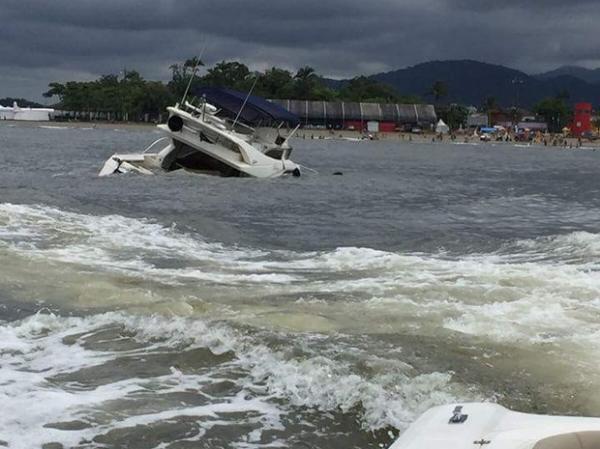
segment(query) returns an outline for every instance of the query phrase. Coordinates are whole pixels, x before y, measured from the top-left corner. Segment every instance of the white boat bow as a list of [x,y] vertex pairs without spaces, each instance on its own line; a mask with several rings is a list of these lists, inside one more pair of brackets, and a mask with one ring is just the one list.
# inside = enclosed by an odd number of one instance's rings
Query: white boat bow
[[540,415],[515,412],[493,403],[467,403],[441,406],[430,409],[418,418],[398,439],[389,449],[600,449],[600,418]]

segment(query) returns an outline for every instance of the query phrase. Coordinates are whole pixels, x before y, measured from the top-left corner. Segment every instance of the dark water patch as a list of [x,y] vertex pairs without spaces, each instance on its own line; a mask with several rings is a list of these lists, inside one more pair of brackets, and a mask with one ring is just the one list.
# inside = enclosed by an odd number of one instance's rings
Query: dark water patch
[[79,420],[74,420],[72,421],[59,422],[53,423],[49,423],[44,425],[45,428],[49,428],[66,431],[74,431],[88,429],[92,427],[92,424]]
[[33,315],[39,312],[50,313],[59,311],[59,308],[43,301],[30,302],[20,301],[10,298],[5,295],[0,290],[0,321],[9,322],[13,322],[21,320]]
[[241,386],[230,380],[215,380],[207,384],[202,387],[202,392],[207,395],[211,396],[213,398],[218,398],[235,396],[241,392],[242,388]]
[[[106,448],[114,448],[147,449],[155,447],[164,442],[172,442],[181,439],[186,439],[195,438],[200,432],[200,427],[198,423],[198,418],[192,417],[179,417],[176,421],[166,422],[165,421],[146,425],[140,425],[119,429],[114,429],[102,435],[94,437],[93,442],[101,445]],[[196,441],[196,448],[200,444]]]
[[109,351],[116,352],[131,351],[146,347],[148,343],[139,341],[135,339],[135,332],[129,331],[122,324],[107,328],[103,328],[93,332],[84,332],[67,336],[63,338],[63,343],[67,345],[78,344],[87,349],[97,351]]
[[64,449],[64,447],[61,443],[53,442],[51,443],[47,443],[42,445],[42,449]]
[[[349,448],[354,449],[380,449],[389,445],[394,440],[390,433],[393,429],[382,429],[372,432],[363,430],[360,419],[361,410],[357,408],[345,413],[334,411],[323,411],[297,408],[283,418],[288,436],[285,441],[289,448],[302,449],[318,449],[322,448],[341,449]],[[278,432],[272,431],[265,431],[265,440],[271,435],[276,436]]]
[[154,348],[156,352],[133,356],[119,357],[96,366],[86,367],[71,373],[59,374],[50,378],[49,381],[59,384],[67,384],[82,388],[92,389],[104,385],[132,378],[148,379],[171,374],[171,367],[179,367],[184,373],[188,370],[195,372],[199,370],[212,368],[233,359],[233,354],[229,353],[218,355],[213,354],[210,350],[201,348],[181,352],[165,347],[162,354],[160,348]]
[[[102,404],[102,410],[91,413],[93,421],[97,423],[110,424],[115,417],[129,417],[158,414],[165,411],[171,411],[182,410],[191,407],[205,406],[211,403],[211,398],[206,395],[201,389],[203,385],[199,384],[196,388],[189,388],[186,392],[164,393],[142,389],[131,394],[129,398],[107,401]],[[160,388],[158,381],[156,387]]]
[[[252,432],[261,428],[261,424],[241,423],[234,426],[223,425],[217,424],[208,429],[202,438],[202,443],[206,443],[209,447],[218,447],[219,443],[223,448],[236,446],[241,442],[248,440],[247,435],[251,434]],[[260,440],[255,442],[261,445],[271,443],[277,440],[277,437],[270,438],[262,434]],[[236,422],[236,416],[231,416],[221,415],[222,418]]]

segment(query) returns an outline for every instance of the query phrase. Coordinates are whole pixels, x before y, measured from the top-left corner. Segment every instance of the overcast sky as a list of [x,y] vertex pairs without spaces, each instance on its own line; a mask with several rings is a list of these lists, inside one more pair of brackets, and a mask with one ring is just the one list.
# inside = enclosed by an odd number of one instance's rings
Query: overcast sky
[[532,74],[564,65],[580,65],[592,68],[600,67],[600,9],[597,0],[323,0],[0,0],[0,97],[21,96],[38,100],[50,81],[94,79],[102,74],[117,73],[125,68],[139,70],[145,78],[167,80],[169,76],[169,65],[199,53],[205,40],[208,48],[203,59],[209,64],[222,60],[237,59],[256,70],[275,65],[293,70],[305,65],[311,65],[321,74],[337,78],[388,71],[435,59],[473,59],[510,66]]

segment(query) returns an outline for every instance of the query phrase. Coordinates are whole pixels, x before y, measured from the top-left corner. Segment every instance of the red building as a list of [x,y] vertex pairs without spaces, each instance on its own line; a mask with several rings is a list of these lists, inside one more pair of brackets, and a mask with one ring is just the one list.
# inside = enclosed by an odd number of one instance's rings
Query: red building
[[570,127],[572,135],[579,137],[584,133],[592,131],[591,118],[592,120],[592,107],[591,103],[579,103],[575,105],[574,117]]

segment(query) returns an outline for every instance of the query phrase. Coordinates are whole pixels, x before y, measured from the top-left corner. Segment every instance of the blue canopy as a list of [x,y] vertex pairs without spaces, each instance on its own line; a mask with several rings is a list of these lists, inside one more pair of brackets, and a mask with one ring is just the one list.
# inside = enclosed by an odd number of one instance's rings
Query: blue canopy
[[[251,95],[248,99],[239,117],[240,121],[254,125],[267,122],[283,122],[287,123],[291,126],[296,126],[300,121],[298,117],[285,109],[260,97]],[[230,89],[213,87],[199,87],[193,91],[193,94],[198,97],[206,96],[207,102],[223,110],[230,116],[235,117],[242,107],[247,96],[247,94]]]

